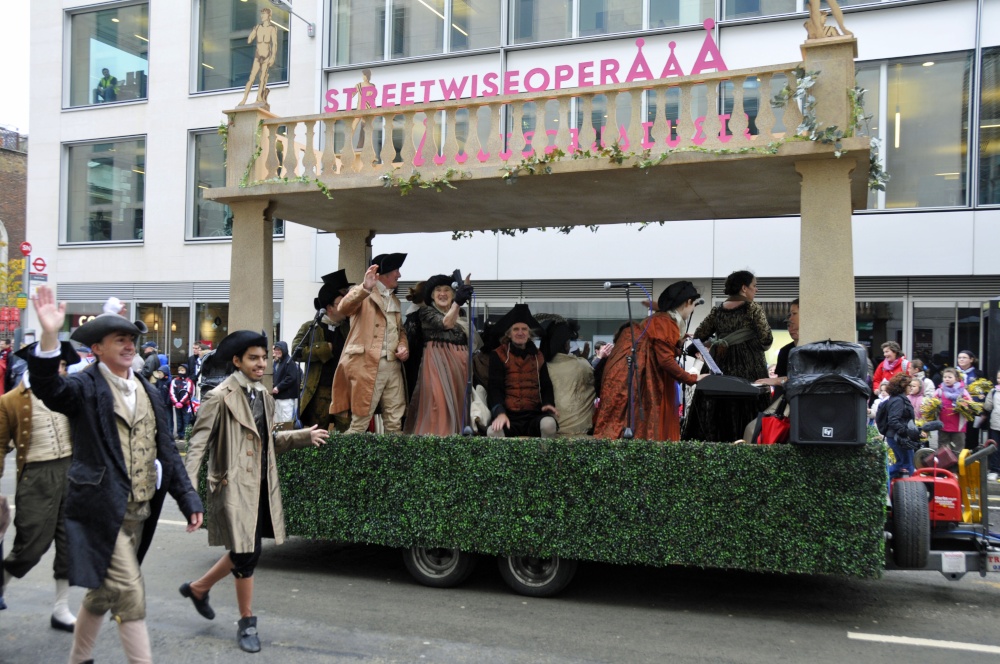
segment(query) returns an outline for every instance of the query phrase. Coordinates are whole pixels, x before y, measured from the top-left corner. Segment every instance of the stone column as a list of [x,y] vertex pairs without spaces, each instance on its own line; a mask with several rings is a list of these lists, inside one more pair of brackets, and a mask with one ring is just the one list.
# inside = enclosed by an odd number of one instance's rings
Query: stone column
[[847,135],[852,135],[853,129],[851,122],[851,104],[847,92],[855,86],[855,65],[854,60],[857,56],[857,40],[852,36],[838,36],[821,39],[808,39],[800,47],[804,62],[803,66],[807,72],[818,71],[819,75],[810,92],[816,99],[816,116],[822,127],[838,126]]
[[264,330],[270,338],[273,318],[273,222],[268,198],[229,203],[234,216],[231,261],[230,290],[229,331],[241,329]]
[[372,254],[371,242],[374,236],[374,232],[367,230],[342,230],[336,232],[340,243],[339,250],[338,268],[345,269],[349,281],[355,283],[361,283],[367,269],[371,262]]
[[856,338],[851,189],[850,175],[857,166],[855,158],[829,158],[795,162],[796,170],[801,176],[800,313],[800,344],[829,339],[854,342]]
[[[265,129],[261,127],[261,134],[258,139],[258,126],[261,121],[278,117],[257,105],[250,107],[238,107],[233,110],[225,111],[228,121],[226,148],[226,187],[238,187],[245,176],[250,183],[265,179],[266,175],[266,157],[263,152],[267,138]],[[261,148],[261,154],[257,153],[257,148]]]

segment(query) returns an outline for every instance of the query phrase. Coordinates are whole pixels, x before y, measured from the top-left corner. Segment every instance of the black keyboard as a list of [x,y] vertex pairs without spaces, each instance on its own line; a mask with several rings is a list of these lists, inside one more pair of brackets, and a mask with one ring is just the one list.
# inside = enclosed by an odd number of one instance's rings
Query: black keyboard
[[761,386],[755,386],[749,381],[740,377],[723,375],[709,375],[697,382],[697,392],[701,393],[706,396],[755,397],[769,391],[769,387],[765,385]]

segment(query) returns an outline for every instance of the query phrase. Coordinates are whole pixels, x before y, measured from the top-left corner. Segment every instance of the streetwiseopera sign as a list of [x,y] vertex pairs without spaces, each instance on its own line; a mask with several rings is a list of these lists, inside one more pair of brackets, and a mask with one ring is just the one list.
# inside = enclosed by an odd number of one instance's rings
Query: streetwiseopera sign
[[[710,17],[703,22],[705,34],[699,51],[689,72],[685,71],[676,53],[677,42],[669,41],[669,54],[661,68],[654,68],[644,55],[645,38],[635,39],[636,52],[627,71],[619,58],[580,61],[575,64],[560,63],[549,66],[536,66],[526,70],[512,68],[501,74],[493,71],[482,74],[475,73],[457,77],[420,80],[405,80],[377,85],[371,83],[371,72],[364,69],[362,82],[341,88],[332,85],[325,93],[324,113],[410,105],[434,101],[492,97],[528,92],[539,92],[567,87],[584,87],[693,75],[712,70],[720,72],[728,70],[712,34],[715,22]],[[583,45],[593,49],[593,44]]]

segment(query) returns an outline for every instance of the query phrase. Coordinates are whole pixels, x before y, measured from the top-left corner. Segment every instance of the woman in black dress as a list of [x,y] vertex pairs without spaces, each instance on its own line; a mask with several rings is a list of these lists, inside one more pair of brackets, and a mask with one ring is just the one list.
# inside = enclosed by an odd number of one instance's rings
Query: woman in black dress
[[[710,341],[712,355],[723,374],[740,377],[752,382],[769,377],[764,353],[772,344],[772,334],[763,308],[753,301],[757,291],[756,277],[750,271],[738,271],[728,275],[724,289],[727,299],[712,309],[692,335],[703,342]],[[697,390],[682,435],[687,440],[732,442],[741,438],[748,423],[767,407],[769,400],[767,391],[762,391],[760,398],[699,397]]]

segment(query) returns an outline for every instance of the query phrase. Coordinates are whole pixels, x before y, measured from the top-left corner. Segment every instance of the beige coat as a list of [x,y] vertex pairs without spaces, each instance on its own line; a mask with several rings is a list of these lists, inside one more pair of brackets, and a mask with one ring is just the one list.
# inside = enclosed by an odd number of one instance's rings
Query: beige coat
[[[369,294],[360,284],[353,287],[343,299],[338,308],[340,313],[350,317],[350,329],[333,382],[331,414],[339,414],[350,410],[355,416],[371,413],[375,382],[386,332],[386,302],[376,286]],[[398,344],[408,348],[406,336],[403,330],[401,312],[393,312],[399,333]],[[397,362],[394,347],[387,358],[392,362]]]
[[[208,454],[208,522],[209,546],[221,545],[236,553],[251,553],[254,549],[254,537],[257,523],[261,477],[261,440],[247,399],[235,376],[231,375],[217,387],[200,407],[190,439],[185,466],[193,487],[197,486],[199,470],[207,450]],[[268,392],[260,392],[265,399],[265,413],[269,430],[267,482],[271,517],[276,543],[281,544],[285,538],[284,517],[275,456],[296,447],[311,446],[311,436],[308,429],[274,433],[274,400]]]

